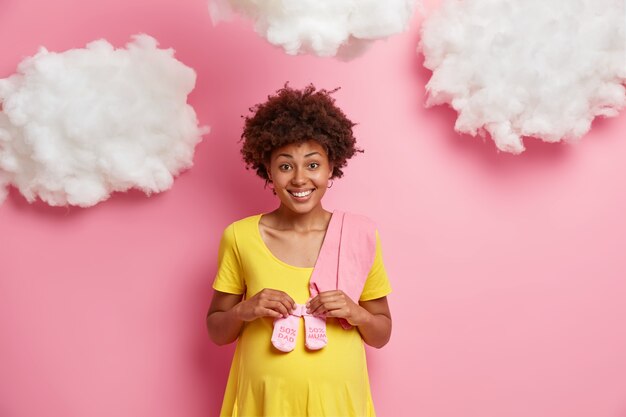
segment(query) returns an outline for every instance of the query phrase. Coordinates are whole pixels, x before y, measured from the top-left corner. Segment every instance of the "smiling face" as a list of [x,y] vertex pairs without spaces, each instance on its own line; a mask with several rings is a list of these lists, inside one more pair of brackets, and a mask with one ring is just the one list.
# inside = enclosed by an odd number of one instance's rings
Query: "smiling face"
[[274,187],[277,196],[280,200],[283,207],[295,213],[302,214],[308,213],[315,209],[321,208],[321,200],[326,191],[328,184],[333,172],[327,153],[323,147],[316,141],[311,140],[298,144],[290,144],[273,150],[267,170]]

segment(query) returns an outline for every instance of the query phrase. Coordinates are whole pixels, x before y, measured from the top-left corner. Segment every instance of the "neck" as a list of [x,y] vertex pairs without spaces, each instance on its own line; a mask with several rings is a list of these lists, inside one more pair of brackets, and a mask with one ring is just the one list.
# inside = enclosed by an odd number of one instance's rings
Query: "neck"
[[288,209],[281,204],[274,212],[275,218],[278,226],[282,229],[290,229],[299,232],[306,232],[314,230],[326,229],[332,213],[326,211],[320,204],[308,213],[296,213]]

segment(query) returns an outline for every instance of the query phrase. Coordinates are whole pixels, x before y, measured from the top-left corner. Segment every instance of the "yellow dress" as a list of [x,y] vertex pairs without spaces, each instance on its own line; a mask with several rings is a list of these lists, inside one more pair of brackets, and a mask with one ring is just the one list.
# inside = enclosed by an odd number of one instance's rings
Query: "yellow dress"
[[[287,354],[275,349],[271,343],[273,318],[260,318],[244,325],[238,340],[226,388],[220,416],[236,417],[266,416],[272,417],[373,417],[375,413],[371,396],[363,341],[357,329],[344,330],[335,319],[327,319],[327,346],[317,351],[307,351],[304,341],[304,326],[301,318],[295,349]],[[235,294],[244,294],[248,298],[265,288],[282,290],[291,296],[296,303],[305,304],[309,297],[308,285],[313,268],[296,267],[285,263],[274,256],[262,240],[258,227],[261,214],[236,221],[225,230],[220,244],[218,271],[213,286],[214,290]],[[391,290],[382,260],[378,235],[376,257],[360,299],[364,301],[386,296]]]

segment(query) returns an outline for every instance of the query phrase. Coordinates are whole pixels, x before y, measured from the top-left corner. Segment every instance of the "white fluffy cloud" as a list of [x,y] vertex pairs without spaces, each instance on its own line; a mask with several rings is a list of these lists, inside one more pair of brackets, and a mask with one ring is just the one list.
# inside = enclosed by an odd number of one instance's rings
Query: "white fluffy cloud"
[[536,137],[548,142],[580,138],[589,130],[592,120],[597,116],[615,116],[626,103],[626,0],[444,0],[443,5],[424,22],[420,47],[425,57],[424,65],[434,72],[427,85],[428,97],[427,105],[450,104],[458,113],[455,130],[470,134],[488,132],[500,150],[517,154],[524,150],[522,136]]
[[271,43],[281,47],[289,54],[312,52],[320,56],[333,56],[338,55],[344,58],[350,58],[359,54],[373,41],[404,31],[407,27],[415,6],[416,0],[240,0],[210,0],[209,8],[213,22],[230,19],[233,13],[238,13],[254,20],[256,31]]
[[163,191],[171,187],[174,175],[191,166],[195,146],[208,130],[198,125],[194,110],[186,102],[187,96],[195,86],[195,71],[173,58],[173,49],[158,49],[156,40],[146,35],[137,35],[124,48],[116,49],[103,39],[90,43],[83,49],[74,49],[59,53],[50,52],[43,48],[35,55],[21,62],[15,75],[0,81],[0,203],[6,196],[6,186],[10,184],[18,188],[22,195],[31,202],[39,198],[51,205],[68,205],[91,206],[108,198],[112,192],[138,188],[148,194]]

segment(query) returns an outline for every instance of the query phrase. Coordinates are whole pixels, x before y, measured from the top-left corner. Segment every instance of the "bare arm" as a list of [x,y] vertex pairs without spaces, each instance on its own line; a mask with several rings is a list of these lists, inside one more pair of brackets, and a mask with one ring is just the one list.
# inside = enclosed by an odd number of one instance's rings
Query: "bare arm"
[[237,317],[234,307],[240,303],[242,299],[242,295],[238,294],[231,294],[218,291],[215,291],[213,296],[207,316],[206,322],[210,338],[216,345],[223,345],[231,343],[236,340],[241,331],[244,322]]
[[365,343],[373,347],[380,348],[387,344],[390,338],[392,326],[391,315],[386,297],[365,301],[361,301],[357,304],[341,291],[337,290],[333,291],[322,292],[307,303],[308,311],[315,315],[325,315],[329,317],[344,318],[352,325],[357,327]]
[[386,296],[382,298],[359,302],[359,306],[364,310],[362,320],[354,320],[352,324],[357,326],[365,343],[376,348],[380,348],[387,344],[391,336],[392,324],[390,311]]
[[270,289],[263,289],[252,297],[242,301],[242,295],[225,293],[215,290],[207,316],[206,323],[211,340],[218,345],[224,345],[234,342],[238,337],[243,327],[244,323],[262,317],[287,317],[295,307],[295,303],[291,297],[282,291]]

